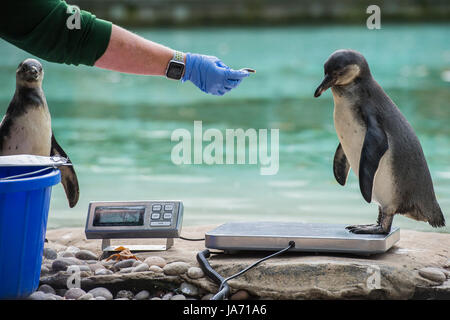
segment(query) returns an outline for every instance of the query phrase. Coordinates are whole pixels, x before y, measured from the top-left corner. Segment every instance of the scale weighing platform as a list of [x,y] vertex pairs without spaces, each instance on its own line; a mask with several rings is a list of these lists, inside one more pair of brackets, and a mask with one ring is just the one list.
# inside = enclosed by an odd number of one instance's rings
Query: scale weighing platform
[[348,225],[317,223],[273,222],[231,222],[222,225],[211,231],[205,234],[205,247],[212,249],[216,249],[223,250],[227,253],[232,253],[238,251],[277,251],[287,247],[290,241],[294,241],[296,246],[289,251],[306,252],[348,253],[355,254],[368,255],[387,252],[400,238],[400,230],[397,226],[392,228],[390,233],[386,235],[356,234],[352,233],[344,228]]
[[86,223],[85,233],[87,239],[102,239],[102,248],[104,252],[111,252],[121,245],[111,246],[111,239],[160,238],[166,238],[166,245],[124,245],[131,251],[163,251],[169,249],[173,244],[173,238],[179,238],[181,230],[183,215],[183,205],[181,201],[161,201],[128,201],[90,202]]

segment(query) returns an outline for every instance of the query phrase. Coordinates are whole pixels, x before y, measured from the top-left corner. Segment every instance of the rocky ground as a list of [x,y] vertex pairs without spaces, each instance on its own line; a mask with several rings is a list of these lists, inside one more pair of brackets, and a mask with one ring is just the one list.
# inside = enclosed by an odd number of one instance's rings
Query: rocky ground
[[[401,230],[401,241],[386,253],[368,257],[344,255],[288,253],[265,262],[241,276],[228,282],[233,290],[231,299],[450,299],[450,234],[428,233]],[[40,288],[28,298],[53,300],[70,299],[91,300],[118,299],[151,300],[209,299],[217,290],[217,286],[205,277],[195,258],[197,252],[204,249],[204,242],[192,242],[176,239],[173,247],[167,251],[136,254],[136,258],[118,261],[102,259],[99,240],[86,240],[83,228],[48,230],[41,271]],[[228,276],[241,270],[268,253],[248,253],[228,255],[214,255],[209,259],[212,266],[223,276]],[[187,237],[200,237],[214,226],[184,228],[183,235]],[[160,244],[162,240],[147,239],[122,241],[129,244]]]
[[[209,299],[213,295],[183,280],[179,286],[175,285],[178,276],[184,275],[192,279],[205,278],[202,270],[185,262],[175,262],[169,263],[163,258],[159,256],[150,256],[144,259],[134,258],[119,260],[98,260],[98,255],[89,250],[84,250],[74,246],[68,246],[59,251],[46,246],[44,250],[44,258],[41,270],[41,284],[37,292],[30,295],[29,299],[38,300],[61,300],[65,299],[88,300],[171,300],[202,299]],[[141,274],[153,278],[154,284],[132,284],[140,279]],[[171,281],[158,283],[157,278],[172,277]],[[78,271],[80,281],[78,285],[74,276]],[[131,275],[125,281],[122,275]],[[122,277],[118,285],[113,284]],[[242,293],[233,296],[239,297]]]

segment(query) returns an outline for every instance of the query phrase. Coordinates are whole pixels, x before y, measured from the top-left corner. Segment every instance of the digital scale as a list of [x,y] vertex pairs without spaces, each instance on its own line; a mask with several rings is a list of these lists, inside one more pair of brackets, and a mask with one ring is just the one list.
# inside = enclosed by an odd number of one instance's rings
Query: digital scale
[[96,201],[90,203],[86,223],[85,233],[87,239],[102,239],[102,250],[105,252],[111,252],[121,245],[111,246],[111,239],[150,238],[166,238],[166,245],[125,245],[131,251],[163,251],[169,249],[173,244],[173,238],[179,238],[181,230],[183,215],[183,205],[181,201],[154,201],[124,201],[118,202],[114,201],[102,202]]
[[[238,251],[276,251],[286,247],[290,241],[295,241],[295,247],[290,251],[307,252],[326,252],[345,253],[369,255],[385,252],[400,240],[400,229],[394,226],[388,235],[354,234],[345,229],[346,225],[319,223],[271,222],[232,222],[224,224],[205,234],[205,247],[211,249],[218,249],[230,253]],[[113,252],[118,246],[111,246],[111,239],[150,238],[166,238],[166,245],[126,245],[132,251],[159,251],[169,249],[173,244],[173,238],[180,238],[183,214],[183,205],[181,201],[158,201],[153,201],[94,202],[90,202],[85,231],[87,239],[102,239],[102,249],[106,252]]]

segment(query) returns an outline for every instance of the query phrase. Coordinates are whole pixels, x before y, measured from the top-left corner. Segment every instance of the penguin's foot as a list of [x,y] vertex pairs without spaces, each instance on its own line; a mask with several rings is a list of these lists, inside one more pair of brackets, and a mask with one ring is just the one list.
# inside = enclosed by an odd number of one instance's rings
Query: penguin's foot
[[375,224],[370,224],[366,225],[351,225],[346,227],[346,229],[353,233],[358,234],[388,234],[390,230],[384,230],[382,226],[383,225]]

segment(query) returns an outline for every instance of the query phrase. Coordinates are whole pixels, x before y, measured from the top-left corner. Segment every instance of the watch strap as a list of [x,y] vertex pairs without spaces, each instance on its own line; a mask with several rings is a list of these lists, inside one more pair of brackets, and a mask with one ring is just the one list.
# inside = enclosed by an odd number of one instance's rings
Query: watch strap
[[184,63],[183,54],[182,52],[178,51],[174,51],[174,55],[172,59],[173,60],[177,61],[178,62]]

